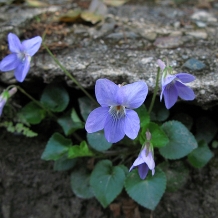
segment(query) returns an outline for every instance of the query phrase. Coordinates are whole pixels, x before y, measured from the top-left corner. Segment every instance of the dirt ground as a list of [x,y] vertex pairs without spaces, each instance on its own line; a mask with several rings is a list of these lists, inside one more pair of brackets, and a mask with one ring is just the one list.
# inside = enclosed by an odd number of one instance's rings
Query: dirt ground
[[[53,171],[53,166],[51,162],[42,161],[40,157],[45,146],[47,139],[45,136],[34,138],[26,138],[22,136],[6,133],[1,130],[2,136],[0,140],[0,202],[1,206],[0,211],[0,217],[5,218],[88,218],[110,218],[114,217],[112,212],[108,209],[103,209],[95,199],[83,200],[76,197],[71,190],[70,185],[70,172],[57,172]],[[146,209],[139,208],[142,218],[147,218],[151,217],[156,218],[216,218],[218,211],[217,207],[218,203],[218,173],[217,169],[218,165],[217,153],[207,166],[201,170],[192,169],[190,178],[183,189],[174,193],[166,193],[153,213]],[[123,215],[118,217],[124,217]]]

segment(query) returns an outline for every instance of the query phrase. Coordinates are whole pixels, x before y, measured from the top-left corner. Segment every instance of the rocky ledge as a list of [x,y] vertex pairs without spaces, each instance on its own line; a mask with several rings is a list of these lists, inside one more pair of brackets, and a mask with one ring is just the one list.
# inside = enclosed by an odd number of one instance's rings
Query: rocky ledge
[[[129,4],[118,7],[110,7],[104,21],[95,25],[91,25],[86,23],[77,23],[65,24],[57,22],[55,26],[53,16],[59,14],[63,11],[68,9],[77,8],[77,4],[71,4],[51,6],[46,8],[36,9],[26,7],[22,8],[16,7],[16,13],[12,13],[10,6],[1,7],[1,28],[0,37],[5,43],[3,47],[7,50],[6,37],[8,32],[14,32],[21,36],[25,37],[42,34],[47,27],[47,35],[44,43],[50,48],[58,59],[75,78],[86,88],[93,88],[97,78],[107,77],[117,83],[125,82],[130,83],[139,80],[145,80],[149,87],[150,92],[154,90],[157,68],[156,60],[167,58],[176,71],[190,73],[196,76],[196,80],[190,84],[196,94],[195,104],[207,108],[217,103],[218,99],[218,73],[217,66],[218,62],[217,55],[217,8],[204,10],[190,7],[184,7],[178,8],[161,5],[150,6],[144,5],[133,5]],[[39,79],[46,83],[57,81],[66,81],[68,85],[74,86],[43,48],[33,58],[31,69],[25,81],[26,82]],[[13,73],[1,73],[0,80],[7,84],[14,82]],[[17,14],[23,14],[18,19]],[[40,18],[40,22],[35,18]]]

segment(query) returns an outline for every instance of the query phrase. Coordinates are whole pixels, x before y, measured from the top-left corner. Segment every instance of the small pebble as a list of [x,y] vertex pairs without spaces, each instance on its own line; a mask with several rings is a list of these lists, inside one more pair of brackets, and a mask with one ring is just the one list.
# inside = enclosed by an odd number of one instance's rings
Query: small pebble
[[194,58],[192,58],[188,60],[184,63],[183,67],[185,67],[191,70],[195,70],[198,71],[204,69],[206,66],[203,62],[198,60]]

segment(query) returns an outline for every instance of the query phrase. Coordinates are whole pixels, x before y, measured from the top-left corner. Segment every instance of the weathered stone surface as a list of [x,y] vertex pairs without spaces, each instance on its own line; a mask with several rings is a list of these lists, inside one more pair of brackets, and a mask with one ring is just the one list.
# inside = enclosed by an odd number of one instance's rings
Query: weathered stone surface
[[[86,88],[93,88],[97,78],[107,77],[117,83],[125,82],[130,83],[141,79],[146,81],[151,93],[155,85],[155,78],[157,69],[156,60],[167,57],[177,72],[187,72],[196,76],[196,80],[190,84],[196,94],[196,98],[195,103],[208,108],[214,101],[218,101],[218,88],[217,53],[215,49],[216,41],[216,26],[215,11],[212,9],[202,15],[201,11],[190,12],[189,8],[185,10],[162,6],[124,5],[118,8],[110,7],[104,23],[100,23],[95,26],[91,26],[82,24],[76,24],[64,27],[66,33],[63,38],[51,36],[47,36],[45,42],[58,59],[75,78]],[[35,55],[32,62],[32,66],[25,82],[33,81],[37,78],[42,78],[45,83],[64,80],[70,85],[74,84],[66,77],[62,71],[45,51],[41,51]],[[13,14],[10,8],[1,9],[2,17],[7,17],[1,26],[1,31],[0,39],[6,36],[8,32],[14,32],[20,35],[23,31],[23,27],[28,25],[34,16],[45,12],[45,10],[56,11],[61,10],[61,6],[49,7],[51,8],[41,9],[25,8],[25,13],[19,8],[17,8],[17,13]],[[201,72],[183,68],[184,63],[190,58],[194,58],[204,62],[206,66]],[[2,73],[0,79],[6,83],[10,83],[14,81],[8,79],[13,75],[6,73]],[[205,28],[201,25],[199,34],[199,29],[196,29],[196,19],[206,23]],[[65,46],[61,49],[56,50],[51,47],[52,43]],[[161,42],[157,43],[157,39],[165,39],[165,46],[160,46]],[[188,19],[193,20],[186,23],[180,21]],[[172,46],[172,40],[174,40],[174,45]],[[20,17],[18,22],[18,13]]]
[[191,19],[196,20],[198,20],[206,22],[217,22],[217,18],[212,14],[208,12],[204,11],[196,11],[191,17]]

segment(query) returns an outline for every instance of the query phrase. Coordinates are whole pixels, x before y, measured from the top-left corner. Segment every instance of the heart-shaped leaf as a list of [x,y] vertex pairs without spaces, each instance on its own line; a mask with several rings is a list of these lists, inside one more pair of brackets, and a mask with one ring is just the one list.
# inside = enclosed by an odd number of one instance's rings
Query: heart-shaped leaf
[[89,98],[85,96],[86,97],[82,97],[78,99],[80,111],[82,116],[85,121],[86,121],[86,120],[88,116],[91,112],[93,110],[97,107],[96,106]]
[[46,112],[45,110],[44,110],[33,102],[31,102],[29,103],[23,107],[19,113],[19,116],[23,117],[29,124],[38,124],[45,118]]
[[69,95],[65,88],[63,86],[56,84],[49,84],[44,90],[41,97],[40,101],[44,106],[45,107],[53,112],[60,112],[66,109],[67,106],[69,102]]
[[162,126],[163,131],[165,132],[169,139],[169,143],[167,143],[167,145],[163,147],[159,150],[162,156],[168,159],[178,159],[183,157],[189,154],[193,149],[197,148],[197,142],[196,140],[190,131],[181,123],[177,121],[168,121],[170,122],[165,122]]
[[187,114],[183,113],[177,113],[179,114],[175,114],[173,117],[173,120],[175,120],[179,121],[183,124],[190,130],[192,128],[193,122],[193,118]]
[[64,154],[68,152],[69,149],[72,144],[70,139],[68,139],[64,138],[61,134],[57,133],[54,133],[49,140],[46,145],[45,149],[42,154],[41,159],[46,160],[57,160],[61,158]]
[[87,140],[90,146],[96,150],[99,151],[104,151],[109,149],[112,145],[112,143],[109,143],[106,139],[104,135],[104,132],[102,131],[97,131],[99,132],[91,133],[87,133]]
[[159,169],[159,168],[155,168],[156,171],[153,177],[150,173],[145,180],[143,180],[139,177],[137,169],[132,170],[127,177],[125,183],[125,188],[129,196],[138,203],[144,207],[149,209],[153,211],[159,202],[165,191],[166,185],[166,177],[162,170]]
[[94,193],[95,196],[104,208],[108,206],[117,196],[121,191],[122,191],[125,178],[126,178],[125,173],[123,167],[119,166],[115,166],[115,167],[112,166],[112,162],[108,160],[104,160],[99,162],[98,162],[93,171],[91,175],[90,183],[93,189]]
[[199,142],[198,147],[199,148],[194,149],[188,156],[188,160],[191,164],[193,166],[197,168],[201,168],[205,166],[214,155],[212,151],[209,148],[206,142],[202,140],[202,141]]

